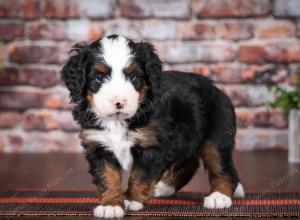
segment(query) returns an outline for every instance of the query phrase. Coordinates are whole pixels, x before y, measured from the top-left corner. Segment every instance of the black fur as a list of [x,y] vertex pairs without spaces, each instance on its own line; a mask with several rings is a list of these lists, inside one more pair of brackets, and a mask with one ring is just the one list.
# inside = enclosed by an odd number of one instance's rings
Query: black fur
[[[198,166],[197,158],[203,145],[208,141],[213,141],[217,144],[220,155],[223,172],[230,176],[234,187],[238,182],[238,177],[232,161],[232,152],[234,145],[234,138],[236,130],[234,109],[230,99],[214,85],[208,78],[191,73],[184,73],[175,71],[163,72],[161,62],[152,45],[144,42],[136,43],[129,41],[130,45],[135,53],[135,62],[139,65],[140,77],[140,85],[134,85],[138,91],[145,82],[150,88],[135,116],[127,121],[131,130],[148,125],[151,122],[156,124],[158,128],[157,143],[153,146],[145,148],[136,145],[131,149],[135,164],[142,172],[141,180],[158,180],[167,169],[176,164],[176,169],[191,170],[184,176],[179,176],[181,180],[176,187],[178,189],[188,182]],[[87,111],[89,105],[86,99],[87,89],[92,87],[93,73],[91,68],[95,62],[94,52],[99,50],[99,45],[97,40],[89,46],[83,45],[74,47],[76,55],[72,56],[62,70],[62,78],[70,91],[71,101],[77,104],[73,112],[75,120],[84,128],[94,128],[101,129],[101,125],[96,124],[97,117],[92,113]],[[102,170],[104,161],[108,161],[120,170],[120,164],[111,152],[106,151],[105,148],[91,148],[85,144],[83,145],[87,150],[87,158],[90,164],[90,171],[94,178],[95,184],[103,186],[103,182],[97,173]],[[183,165],[187,162],[191,162],[192,166]],[[119,36],[110,36],[113,40]]]

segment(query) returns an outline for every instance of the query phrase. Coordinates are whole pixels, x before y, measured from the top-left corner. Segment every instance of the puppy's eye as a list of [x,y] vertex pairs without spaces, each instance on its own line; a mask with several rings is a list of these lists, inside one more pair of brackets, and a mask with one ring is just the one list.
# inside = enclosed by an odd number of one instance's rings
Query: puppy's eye
[[132,81],[132,82],[136,80],[137,77],[135,73],[133,73],[128,76],[127,77],[128,80]]
[[97,74],[96,79],[97,82],[102,82],[104,78],[105,77],[101,74]]

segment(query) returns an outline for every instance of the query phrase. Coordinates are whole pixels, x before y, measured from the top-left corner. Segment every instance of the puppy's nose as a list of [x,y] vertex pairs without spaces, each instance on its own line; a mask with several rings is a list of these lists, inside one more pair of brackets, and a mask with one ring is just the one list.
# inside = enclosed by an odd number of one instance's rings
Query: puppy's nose
[[115,99],[114,98],[113,103],[115,107],[115,108],[119,110],[124,108],[125,104],[126,101],[122,99]]
[[123,109],[124,107],[124,103],[120,102],[116,102],[115,105],[116,108],[119,109]]

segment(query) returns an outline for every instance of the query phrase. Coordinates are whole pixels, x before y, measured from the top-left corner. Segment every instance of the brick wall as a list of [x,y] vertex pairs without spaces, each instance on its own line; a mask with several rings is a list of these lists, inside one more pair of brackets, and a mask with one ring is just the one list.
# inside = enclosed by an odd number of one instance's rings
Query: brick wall
[[267,88],[269,84],[278,84],[293,86],[300,69],[300,1],[294,0],[159,0],[0,0],[0,42],[0,57],[2,65],[0,76],[0,152],[16,152],[81,151],[77,134],[78,128],[71,118],[68,93],[59,79],[58,72],[67,57],[67,52],[73,43],[79,41],[91,41],[109,33],[123,34],[137,40],[148,40],[154,43],[161,57],[166,63],[166,69],[176,69],[190,71],[209,76],[230,96],[236,107],[238,126],[237,149],[241,150],[287,148],[287,121],[278,110],[269,110],[263,105],[271,96]]

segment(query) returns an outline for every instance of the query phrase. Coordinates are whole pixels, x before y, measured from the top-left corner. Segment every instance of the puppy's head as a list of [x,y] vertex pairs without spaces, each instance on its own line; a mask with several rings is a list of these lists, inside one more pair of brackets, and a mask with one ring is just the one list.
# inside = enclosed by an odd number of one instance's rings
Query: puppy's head
[[133,117],[144,100],[146,93],[151,92],[155,94],[159,91],[160,77],[162,70],[162,64],[155,51],[152,45],[144,42],[136,43],[122,36],[112,35],[98,40],[89,45],[75,45],[72,50],[75,54],[68,61],[61,71],[62,78],[70,92],[71,101],[75,103],[79,103],[86,100],[99,118],[110,118],[127,119]]

